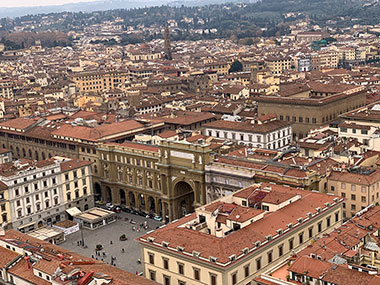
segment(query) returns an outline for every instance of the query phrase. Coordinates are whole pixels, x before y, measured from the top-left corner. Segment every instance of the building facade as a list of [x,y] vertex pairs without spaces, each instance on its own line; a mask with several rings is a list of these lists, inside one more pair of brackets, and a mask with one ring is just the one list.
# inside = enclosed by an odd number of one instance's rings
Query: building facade
[[204,125],[204,135],[211,136],[218,138],[257,148],[274,149],[283,149],[290,145],[292,141],[292,127],[290,122],[281,121],[277,119],[276,115],[269,115],[260,117],[256,120],[241,122],[226,121],[222,120],[212,122]]
[[253,185],[228,196],[201,207],[194,213],[157,230],[142,236],[139,240],[142,247],[144,270],[145,276],[162,284],[207,284],[218,285],[251,284],[256,276],[285,259],[294,252],[304,247],[313,240],[341,224],[343,198],[317,193],[294,188],[265,183]]

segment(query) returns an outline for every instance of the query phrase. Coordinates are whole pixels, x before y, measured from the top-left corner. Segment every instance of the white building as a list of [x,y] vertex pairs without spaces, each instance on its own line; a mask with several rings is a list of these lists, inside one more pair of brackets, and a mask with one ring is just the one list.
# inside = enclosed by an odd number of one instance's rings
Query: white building
[[52,160],[48,160],[36,162],[24,159],[16,161],[11,164],[3,164],[0,174],[0,180],[8,186],[10,210],[10,215],[12,227],[23,232],[29,231],[46,224],[60,221],[64,219],[65,209],[62,187],[60,168],[60,164]]
[[292,128],[290,123],[288,122],[277,120],[276,115],[270,114],[260,117],[256,120],[240,122],[236,122],[220,120],[211,122],[204,125],[204,135],[211,136],[222,139],[232,141],[249,146],[257,148],[276,149],[282,149],[288,146],[292,141]]

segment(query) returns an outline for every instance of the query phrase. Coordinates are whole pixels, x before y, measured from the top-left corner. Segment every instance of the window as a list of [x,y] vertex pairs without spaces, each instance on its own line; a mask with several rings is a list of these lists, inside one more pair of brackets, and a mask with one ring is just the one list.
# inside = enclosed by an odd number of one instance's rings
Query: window
[[361,201],[362,203],[366,203],[366,197],[365,196],[361,196]]
[[351,187],[351,191],[356,191],[356,185],[353,185],[352,183]]
[[212,274],[210,274],[210,284],[212,285],[216,285],[217,284],[217,280],[216,277],[217,279],[216,275]]
[[283,245],[281,245],[278,247],[279,255],[280,256],[284,255],[283,254]]
[[364,129],[361,129],[361,134],[367,135],[368,134],[368,130]]
[[154,254],[150,253],[148,253],[149,257],[149,262],[150,264],[154,264]]
[[34,183],[34,190],[38,190],[38,183]]
[[261,258],[257,258],[259,259],[256,259],[256,270],[260,270],[261,268]]
[[194,279],[199,281],[200,279],[200,269],[198,268],[193,268],[194,275]]
[[163,277],[164,281],[164,285],[170,285],[170,277],[165,275]]
[[347,195],[343,192],[341,192],[341,195],[344,199],[346,196]]
[[300,233],[299,236],[299,244],[302,244],[303,242],[303,233]]
[[312,238],[313,236],[313,227],[310,227],[308,230],[309,234],[309,238]]
[[318,225],[318,232],[320,233],[322,230],[322,222],[319,222]]
[[245,277],[248,277],[250,273],[250,272],[249,268],[250,270],[249,265],[248,265],[244,267],[244,273]]
[[234,284],[232,285],[237,284],[237,273],[234,273],[231,275],[232,279],[232,284]]
[[154,271],[149,270],[150,278],[152,281],[156,281],[156,272]]
[[300,116],[299,118],[299,122],[302,123],[303,121],[303,117]]
[[356,200],[356,195],[354,194],[351,195],[351,200],[354,201]]
[[343,127],[342,128],[341,126],[340,131],[346,133],[347,132],[347,128]]
[[21,204],[19,199],[17,202],[16,200],[16,205],[18,208]]
[[335,187],[333,186],[330,187],[331,191],[335,191]]
[[293,238],[289,240],[289,250],[292,250],[294,247],[294,239]]
[[327,227],[330,227],[331,223],[331,217],[327,217],[326,222],[327,220]]
[[289,115],[286,116],[286,121],[289,121],[290,119]]
[[48,192],[46,190],[44,193],[44,197],[47,198],[48,196]]
[[15,189],[15,196],[19,196],[19,190],[17,189]]
[[167,269],[168,271],[169,267],[169,260],[167,258],[163,258],[163,265],[164,269]]
[[273,259],[273,252],[271,251],[267,253],[268,263],[271,263]]
[[364,193],[366,192],[366,187],[364,186],[361,187],[361,192]]
[[312,123],[315,124],[316,124],[317,120],[316,122],[316,118],[312,118]]
[[335,221],[336,223],[339,219],[339,212],[336,212],[335,215]]
[[345,183],[341,183],[341,188],[344,189],[345,189]]
[[184,264],[182,263],[178,263],[178,273],[182,275],[184,274]]
[[310,121],[309,117],[306,117],[305,120],[306,123],[310,123]]
[[351,205],[351,210],[354,210],[355,212],[356,208],[356,205],[352,204],[354,205]]
[[179,280],[178,281],[178,285],[186,285],[186,282]]

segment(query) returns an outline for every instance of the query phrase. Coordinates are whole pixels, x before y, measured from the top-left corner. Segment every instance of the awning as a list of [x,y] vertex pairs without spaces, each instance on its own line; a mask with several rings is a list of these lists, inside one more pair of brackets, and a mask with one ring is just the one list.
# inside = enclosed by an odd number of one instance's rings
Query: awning
[[71,208],[66,210],[66,211],[69,215],[74,216],[78,215],[82,213],[77,207],[73,207]]
[[28,227],[36,225],[35,224],[33,221],[32,223],[26,224],[19,227],[18,228],[18,229],[22,229]]

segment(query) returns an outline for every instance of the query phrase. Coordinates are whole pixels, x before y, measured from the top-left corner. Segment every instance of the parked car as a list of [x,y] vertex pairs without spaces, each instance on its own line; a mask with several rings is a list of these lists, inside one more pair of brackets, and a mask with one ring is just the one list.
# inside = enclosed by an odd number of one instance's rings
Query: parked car
[[115,208],[114,206],[112,210],[117,213],[120,213],[121,212],[121,208],[119,206],[115,206]]
[[145,217],[146,217],[147,214],[144,212],[140,210],[136,211],[138,215]]
[[101,200],[97,201],[95,201],[95,204],[102,205],[104,205],[104,202]]
[[154,218],[153,219],[157,221],[162,221],[163,218],[160,216],[156,216],[158,215],[154,216]]
[[107,203],[106,205],[106,209],[109,210],[113,210],[114,207],[112,203]]
[[120,207],[121,209],[121,211],[128,213],[132,212],[130,211],[132,210],[126,207],[122,206]]

